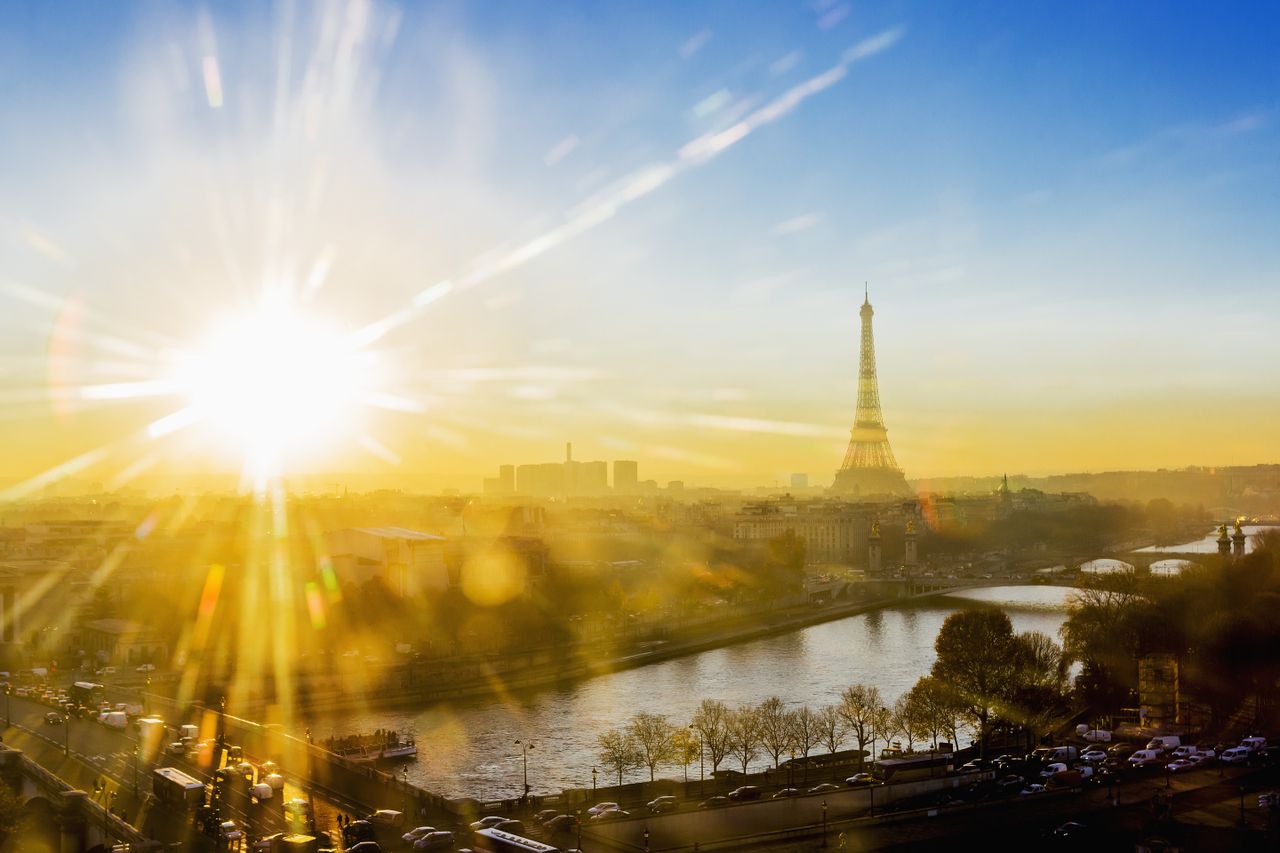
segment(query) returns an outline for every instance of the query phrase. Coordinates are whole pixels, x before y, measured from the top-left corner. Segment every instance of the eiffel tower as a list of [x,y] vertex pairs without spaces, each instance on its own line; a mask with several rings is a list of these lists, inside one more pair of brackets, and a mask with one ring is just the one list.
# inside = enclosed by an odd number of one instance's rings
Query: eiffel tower
[[890,447],[881,411],[876,372],[872,324],[873,310],[866,292],[861,310],[861,342],[857,408],[849,444],[842,466],[836,473],[832,491],[837,494],[856,496],[889,495],[900,496],[910,495],[911,491]]

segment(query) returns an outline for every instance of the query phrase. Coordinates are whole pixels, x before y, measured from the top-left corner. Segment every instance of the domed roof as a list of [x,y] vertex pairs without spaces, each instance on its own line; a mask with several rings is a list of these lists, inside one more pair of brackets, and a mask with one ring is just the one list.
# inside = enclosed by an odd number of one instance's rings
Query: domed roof
[[1100,558],[1087,561],[1080,566],[1081,571],[1094,574],[1107,574],[1129,572],[1134,572],[1134,565],[1114,558]]

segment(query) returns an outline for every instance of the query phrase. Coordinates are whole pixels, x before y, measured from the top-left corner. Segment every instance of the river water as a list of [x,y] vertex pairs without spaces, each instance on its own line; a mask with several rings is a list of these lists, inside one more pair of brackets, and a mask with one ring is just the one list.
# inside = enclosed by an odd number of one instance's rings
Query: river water
[[[445,796],[469,796],[485,799],[519,796],[522,784],[522,749],[515,741],[534,744],[528,755],[528,781],[535,794],[591,785],[591,768],[598,765],[596,735],[623,724],[637,711],[663,713],[680,726],[687,724],[701,698],[717,698],[731,705],[755,703],[776,694],[793,706],[833,704],[846,685],[861,683],[877,686],[888,704],[910,688],[935,660],[933,642],[945,618],[966,602],[979,601],[1000,605],[1010,615],[1015,631],[1040,631],[1057,638],[1071,589],[1043,586],[1013,586],[973,590],[913,605],[882,609],[775,636],[593,678],[569,686],[495,700],[450,703],[416,710],[354,712],[311,723],[316,738],[385,728],[415,733],[419,747],[418,759],[406,765],[408,781]],[[599,780],[601,786],[613,782],[602,768]],[[658,771],[669,776],[680,771],[678,767]],[[639,771],[623,780],[640,781]]]
[[[1151,546],[1140,549],[1136,553],[1208,554],[1217,554],[1218,546],[1217,541],[1218,533],[1217,528],[1213,528],[1205,537],[1196,541],[1179,545],[1167,546]],[[1247,537],[1245,545],[1246,553],[1251,553],[1254,547],[1254,535],[1265,530],[1275,529],[1276,525],[1242,525],[1242,531]]]

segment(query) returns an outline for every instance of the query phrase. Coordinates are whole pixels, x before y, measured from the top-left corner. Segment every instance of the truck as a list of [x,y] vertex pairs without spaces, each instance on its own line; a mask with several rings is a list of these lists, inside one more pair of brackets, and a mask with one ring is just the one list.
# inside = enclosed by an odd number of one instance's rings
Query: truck
[[205,787],[202,782],[175,768],[169,767],[161,767],[154,769],[152,783],[152,793],[158,801],[175,808],[185,809],[204,804]]
[[156,717],[144,717],[136,720],[135,725],[137,725],[140,748],[144,757],[151,758],[160,753],[168,742],[167,729],[164,721]]

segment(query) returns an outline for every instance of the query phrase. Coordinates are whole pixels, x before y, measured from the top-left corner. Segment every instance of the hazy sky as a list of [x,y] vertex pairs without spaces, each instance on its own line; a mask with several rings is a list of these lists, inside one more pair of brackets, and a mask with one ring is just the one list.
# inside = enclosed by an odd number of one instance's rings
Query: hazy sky
[[1066,471],[1279,461],[1280,386],[1280,11],[1268,3],[482,3],[384,4],[4,4],[0,24],[0,477],[24,480],[59,465],[109,480],[152,471],[235,469],[236,453],[199,424],[171,432],[153,426],[186,403],[154,383],[216,323],[273,294],[341,335],[363,330],[361,366],[380,402],[359,408],[358,427],[298,468],[428,475],[470,488],[501,462],[557,460],[571,439],[578,458],[638,458],[643,476],[713,484],[756,484],[800,470],[825,483],[841,460],[855,403],[859,304],[870,281],[885,420],[907,476]]

